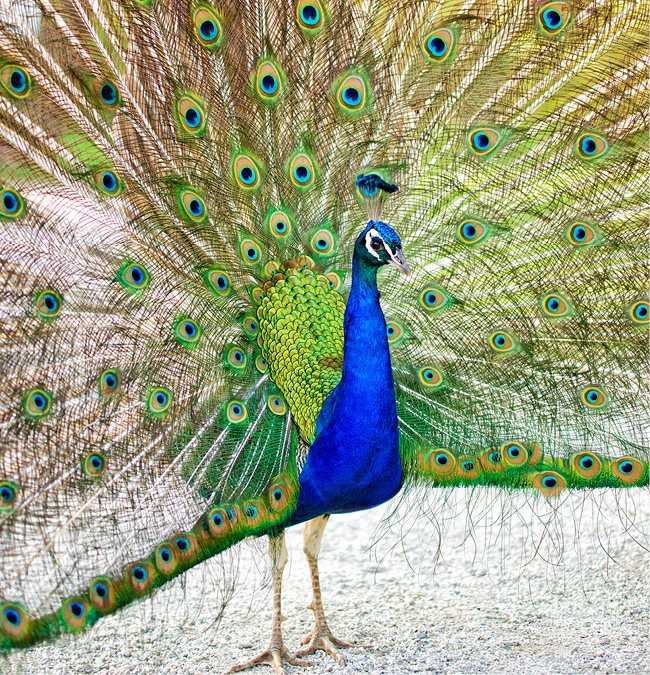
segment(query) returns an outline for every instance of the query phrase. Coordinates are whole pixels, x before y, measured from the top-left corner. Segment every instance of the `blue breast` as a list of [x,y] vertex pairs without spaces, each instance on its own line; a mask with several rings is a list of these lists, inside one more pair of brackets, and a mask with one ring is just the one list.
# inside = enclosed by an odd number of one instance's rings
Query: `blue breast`
[[353,265],[353,284],[346,309],[344,332],[344,362],[341,382],[326,400],[317,423],[317,434],[299,478],[300,492],[297,510],[292,519],[294,524],[323,514],[348,512],[367,509],[387,501],[400,490],[402,471],[399,455],[399,435],[394,385],[384,316],[381,310],[376,282],[377,268],[361,269],[356,261]]

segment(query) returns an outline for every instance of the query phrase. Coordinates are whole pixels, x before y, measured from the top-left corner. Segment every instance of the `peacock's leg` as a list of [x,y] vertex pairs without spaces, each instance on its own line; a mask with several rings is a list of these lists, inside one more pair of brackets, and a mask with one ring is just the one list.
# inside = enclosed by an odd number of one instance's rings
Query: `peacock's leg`
[[325,617],[321,593],[318,569],[318,558],[322,537],[330,515],[325,515],[308,521],[305,525],[303,548],[310,568],[313,594],[313,598],[309,608],[313,610],[315,622],[312,631],[302,639],[302,643],[305,647],[296,652],[296,656],[305,656],[314,653],[318,650],[322,650],[329,654],[339,665],[346,665],[346,661],[337,648],[348,648],[360,646],[355,644],[338,639],[332,634]]
[[269,554],[271,558],[273,586],[273,597],[274,609],[270,644],[266,650],[247,662],[235,665],[227,671],[226,675],[248,669],[259,665],[266,664],[272,667],[277,675],[285,675],[284,662],[294,665],[305,666],[314,665],[310,662],[299,658],[285,649],[283,641],[281,625],[284,618],[281,612],[281,593],[283,572],[287,562],[288,558],[284,532],[275,536],[269,536]]

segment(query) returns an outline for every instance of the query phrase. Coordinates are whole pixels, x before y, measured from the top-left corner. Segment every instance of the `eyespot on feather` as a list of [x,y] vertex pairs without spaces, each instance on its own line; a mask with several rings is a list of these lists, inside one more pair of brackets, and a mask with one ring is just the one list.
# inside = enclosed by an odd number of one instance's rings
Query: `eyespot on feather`
[[92,85],[93,92],[99,101],[104,107],[111,108],[116,108],[120,103],[120,99],[119,90],[113,81],[109,80],[95,79]]
[[226,366],[239,372],[245,370],[247,365],[247,359],[246,352],[240,347],[236,345],[228,345],[225,354],[225,360]]
[[550,36],[556,36],[563,32],[568,26],[572,18],[573,14],[572,5],[567,2],[559,2],[554,0],[550,2],[545,2],[538,7],[536,13],[536,19],[538,28],[543,35]]
[[598,456],[589,452],[580,452],[572,455],[570,462],[573,469],[578,475],[585,479],[590,479],[600,475],[602,468],[602,462]]
[[306,190],[313,186],[316,176],[316,169],[314,161],[307,153],[299,152],[293,156],[289,164],[288,171],[290,179],[295,188]]
[[261,355],[258,355],[255,360],[255,366],[258,371],[263,374],[268,371],[268,365],[265,358]]
[[319,256],[329,256],[334,253],[337,241],[334,233],[332,230],[325,228],[321,228],[312,234],[310,241],[310,245],[314,253]]
[[368,105],[370,88],[366,78],[358,74],[351,74],[342,78],[336,89],[335,96],[339,111],[349,114],[357,114],[363,111]]
[[148,414],[155,418],[164,416],[168,412],[172,402],[172,392],[168,389],[164,387],[153,387],[148,393],[146,400],[146,406]]
[[249,265],[256,265],[261,261],[262,255],[262,250],[260,244],[251,238],[244,238],[240,243],[239,248],[242,260]]
[[100,576],[92,579],[90,584],[88,593],[90,602],[95,609],[102,614],[111,612],[116,607],[116,596],[114,587],[112,581],[107,577]]
[[125,261],[118,271],[117,276],[117,280],[130,294],[135,294],[146,289],[150,282],[150,277],[146,269],[142,265]]
[[200,339],[203,331],[197,322],[187,317],[178,317],[173,326],[173,335],[178,343],[188,348],[194,348]]
[[94,175],[94,181],[101,193],[108,197],[116,197],[121,193],[123,186],[121,179],[117,173],[111,169],[99,170]]
[[188,222],[201,222],[205,221],[208,215],[204,200],[195,191],[188,189],[181,189],[178,195],[178,201],[181,217]]
[[461,478],[468,480],[475,480],[481,473],[481,465],[477,457],[464,456],[463,457],[459,457],[456,463],[456,475]]
[[11,97],[19,99],[25,99],[32,93],[32,80],[29,71],[22,67],[14,64],[7,64],[0,71],[0,84],[6,93],[8,93]]
[[280,210],[272,210],[267,217],[267,228],[273,236],[279,239],[285,239],[291,234],[292,228],[292,219],[287,212]]
[[20,604],[13,602],[5,602],[0,605],[0,627],[5,634],[12,640],[18,642],[25,638],[29,635],[32,622],[27,612]]
[[41,388],[35,388],[27,391],[23,403],[23,409],[26,416],[33,421],[37,421],[45,417],[50,413],[52,406],[52,394]]
[[152,584],[154,573],[154,569],[148,561],[138,561],[127,566],[125,574],[127,582],[135,595],[142,595],[148,592]]
[[327,17],[324,6],[319,0],[299,0],[296,4],[296,19],[299,27],[308,35],[316,35],[321,31],[325,24]]
[[453,31],[448,28],[440,28],[430,32],[424,37],[421,43],[421,47],[424,55],[428,61],[435,63],[441,63],[447,61],[451,56],[454,50],[456,39]]
[[542,494],[547,497],[556,497],[567,487],[566,479],[560,474],[554,471],[545,471],[533,475],[532,480],[532,485]]
[[230,520],[225,510],[220,507],[215,507],[208,513],[208,524],[210,532],[213,537],[219,537],[223,536],[229,532],[231,527],[230,524]]
[[612,461],[611,464],[611,472],[617,479],[627,484],[633,484],[638,482],[643,478],[644,470],[642,462],[633,457],[625,456]]
[[564,295],[556,292],[543,295],[540,299],[540,304],[544,315],[550,318],[565,318],[572,315],[574,311],[572,304]]
[[583,403],[586,407],[593,409],[601,409],[606,407],[609,403],[609,398],[605,390],[596,386],[589,386],[581,391],[580,396]]
[[215,49],[221,44],[223,37],[223,24],[221,16],[212,8],[201,4],[194,12],[192,16],[194,33],[200,45],[208,49]]
[[276,103],[283,94],[286,78],[279,65],[270,60],[261,60],[257,66],[255,76],[255,88],[256,92],[263,102],[270,104]]
[[68,630],[74,632],[82,630],[86,625],[89,607],[87,602],[81,598],[73,597],[65,600],[62,605],[60,612],[61,617]]
[[649,310],[649,306],[647,301],[640,301],[633,304],[628,310],[628,314],[632,320],[634,322],[638,324],[648,324],[650,317]]
[[199,551],[198,543],[194,535],[188,532],[178,532],[171,538],[178,552],[179,560],[186,563],[193,561],[196,557]]
[[251,528],[256,527],[264,522],[268,515],[266,507],[262,500],[249,500],[243,504],[242,509],[244,516],[244,523],[246,527]]
[[213,269],[206,270],[203,275],[209,289],[219,296],[225,297],[230,294],[231,290],[232,290],[230,276],[224,271],[220,269]]
[[517,349],[518,345],[514,337],[508,331],[498,331],[491,334],[488,339],[489,346],[497,353],[507,353],[515,351]]
[[267,399],[267,405],[269,409],[273,414],[278,416],[282,416],[286,415],[287,411],[287,406],[283,398],[276,394],[271,394]]
[[437,311],[451,304],[453,300],[447,292],[438,286],[431,285],[422,290],[419,297],[420,306],[427,311]]
[[46,289],[36,294],[35,299],[35,303],[38,314],[40,317],[46,320],[51,320],[57,318],[61,313],[63,305],[63,297],[56,291],[52,289]]
[[485,127],[472,130],[468,136],[468,143],[470,151],[477,156],[485,156],[496,150],[502,139],[501,133],[495,129]]
[[291,494],[288,482],[285,479],[278,477],[271,484],[267,491],[267,499],[269,506],[269,510],[271,515],[280,513],[286,509],[289,503],[289,498]]
[[233,161],[233,174],[236,184],[241,188],[247,191],[254,191],[260,186],[261,180],[261,173],[260,166],[256,160],[251,156],[247,154],[238,154]]
[[507,442],[502,445],[500,449],[501,456],[507,465],[514,467],[526,465],[528,461],[528,451],[522,444],[515,442]]
[[97,478],[105,473],[107,469],[107,463],[104,454],[98,451],[88,453],[84,458],[82,464],[84,473],[90,478]]
[[489,226],[475,218],[466,218],[461,221],[457,228],[457,238],[460,242],[469,246],[473,246],[486,239],[489,233]]
[[176,117],[180,130],[185,133],[195,136],[200,136],[205,132],[206,124],[206,118],[204,104],[196,98],[185,95],[179,98],[175,105]]
[[421,384],[428,389],[435,390],[441,388],[444,384],[444,375],[440,370],[432,366],[426,366],[418,369],[418,377]]
[[0,190],[0,222],[4,219],[6,220],[18,218],[25,212],[25,202],[21,195],[16,190],[5,188]]
[[11,481],[3,480],[0,483],[0,514],[4,514],[11,513],[14,509],[18,499],[19,492],[19,488],[18,484]]
[[228,423],[238,424],[244,422],[247,418],[247,413],[246,406],[241,402],[237,400],[233,400],[226,405],[226,415]]
[[586,246],[598,243],[602,240],[602,236],[598,230],[593,225],[583,222],[574,222],[567,230],[565,235],[570,243],[576,246]]
[[609,149],[607,139],[602,134],[596,133],[587,133],[579,136],[576,141],[575,146],[575,151],[580,158],[588,161],[596,159],[605,155]]
[[489,448],[482,453],[479,457],[480,464],[483,471],[490,472],[502,472],[509,468],[503,458],[500,448]]
[[100,395],[106,397],[115,395],[121,392],[121,370],[114,368],[109,369],[105,370],[100,373],[98,385]]

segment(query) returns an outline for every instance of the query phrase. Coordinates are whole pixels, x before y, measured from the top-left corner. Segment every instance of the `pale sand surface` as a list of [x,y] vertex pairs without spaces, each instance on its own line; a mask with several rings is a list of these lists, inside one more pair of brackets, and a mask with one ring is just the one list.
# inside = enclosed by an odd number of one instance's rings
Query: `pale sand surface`
[[[288,673],[639,673],[650,672],[649,641],[648,551],[631,539],[647,540],[620,515],[634,510],[634,525],[650,532],[650,505],[647,491],[635,490],[618,508],[613,494],[601,495],[593,502],[575,494],[565,500],[559,513],[545,526],[531,515],[524,498],[512,507],[508,497],[498,497],[486,516],[477,521],[475,508],[470,538],[463,496],[443,504],[442,493],[431,500],[439,515],[432,519],[404,512],[400,528],[394,528],[369,549],[386,507],[360,514],[333,517],[326,531],[320,561],[325,604],[335,634],[374,647],[344,651],[349,664],[342,668],[321,653],[312,658],[316,665],[308,670],[289,667]],[[13,654],[0,667],[0,671],[32,673],[221,673],[232,663],[250,658],[267,642],[271,611],[268,571],[261,541],[240,548],[238,583],[220,625],[214,625],[215,607],[219,602],[218,564],[191,571],[183,582],[159,592],[154,601],[146,601],[101,621],[89,632]],[[301,549],[300,527],[288,533],[290,561],[284,578],[285,643],[292,649],[311,626],[311,613],[305,609],[310,593],[308,571]],[[258,668],[253,673],[271,673],[270,668]],[[447,522],[453,511],[461,515]],[[439,531],[445,531],[438,547]]]

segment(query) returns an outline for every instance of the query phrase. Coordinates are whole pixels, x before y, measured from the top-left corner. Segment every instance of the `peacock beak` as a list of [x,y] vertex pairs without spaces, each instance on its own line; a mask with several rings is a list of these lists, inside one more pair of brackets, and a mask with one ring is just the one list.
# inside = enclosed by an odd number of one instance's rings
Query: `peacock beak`
[[398,248],[395,252],[391,254],[389,264],[395,267],[404,273],[408,278],[412,273],[407,263],[402,250]]

